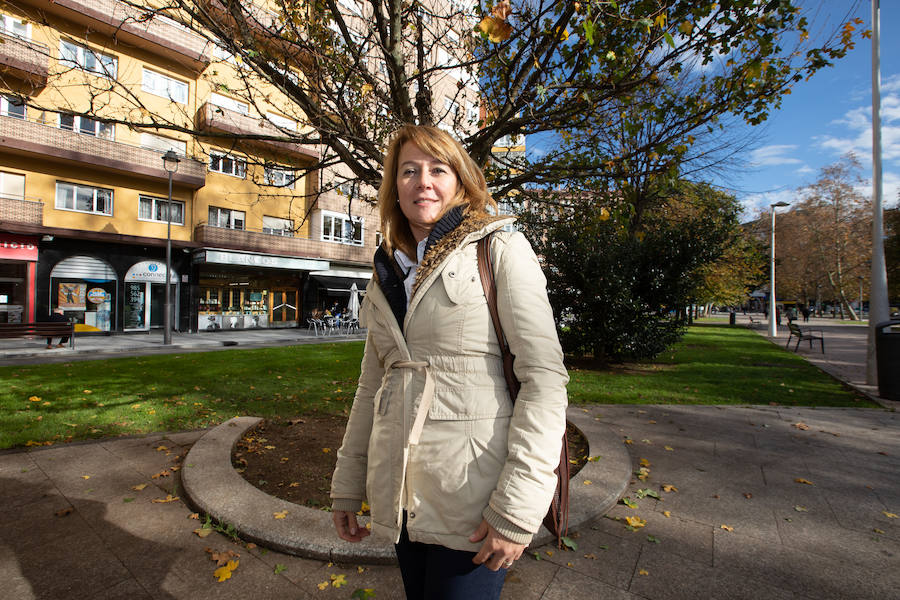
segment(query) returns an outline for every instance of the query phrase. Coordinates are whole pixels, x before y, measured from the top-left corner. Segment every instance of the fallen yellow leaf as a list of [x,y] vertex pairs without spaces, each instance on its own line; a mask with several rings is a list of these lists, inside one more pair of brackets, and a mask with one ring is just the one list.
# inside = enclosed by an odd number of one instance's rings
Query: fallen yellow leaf
[[318,583],[317,586],[320,591],[328,588],[330,584],[329,581]]
[[273,513],[275,519],[285,519],[288,513],[287,509],[282,511]]
[[647,459],[643,458],[641,458],[640,461],[641,466],[645,467],[649,467],[652,465],[651,464]]
[[596,556],[592,553],[588,554],[585,554],[584,557],[585,558],[593,560],[596,560]]
[[152,499],[151,502],[154,503],[167,503],[179,500],[179,497],[175,496],[170,495],[172,494],[167,494],[166,498],[164,499]]
[[331,577],[331,585],[336,588],[340,588],[347,583],[345,574],[339,574],[337,575],[333,574],[329,577]]
[[131,489],[136,491],[140,491],[147,487],[148,484],[144,483],[142,483],[131,487]]
[[81,478],[86,480],[90,479],[91,476],[89,475],[82,475]]
[[898,515],[897,514],[886,511],[882,511],[884,515],[888,518],[894,519],[898,518]]
[[322,448],[322,452],[324,453],[328,453],[332,451],[331,450],[330,448]]
[[667,451],[674,451],[674,448],[668,445],[663,448]]
[[649,573],[648,571],[644,569],[640,569],[639,571],[639,575],[647,576]]
[[663,491],[668,492],[676,492],[679,490],[673,485],[667,484],[663,484],[662,487]]
[[239,561],[235,560],[236,561],[228,561],[227,564],[218,568],[214,572],[214,576],[217,578],[218,582],[223,582],[230,578],[233,572],[239,565]]
[[584,485],[592,485],[592,481],[590,480],[585,480],[584,483]]
[[634,528],[641,528],[646,525],[646,521],[636,516],[631,516],[625,518],[626,523],[630,526]]
[[204,538],[208,536],[212,533],[213,529],[208,527],[206,528],[199,528],[192,531],[199,537]]
[[730,526],[724,524],[720,526],[720,528],[727,531],[732,532],[734,531],[734,528]]
[[667,518],[670,518],[671,516],[671,512],[669,511],[663,511],[663,515]]
[[814,483],[806,479],[802,478],[795,478],[795,482],[808,485],[814,485]]
[[30,396],[28,400],[32,402],[40,402],[41,400],[41,398],[36,396]]

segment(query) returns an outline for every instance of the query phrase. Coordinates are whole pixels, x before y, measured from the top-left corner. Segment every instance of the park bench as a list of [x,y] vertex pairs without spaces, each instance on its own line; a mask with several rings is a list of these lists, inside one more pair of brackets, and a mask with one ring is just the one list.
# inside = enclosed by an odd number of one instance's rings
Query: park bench
[[810,350],[812,347],[813,341],[820,341],[822,352],[824,355],[824,338],[822,332],[818,330],[807,329],[803,329],[792,321],[788,325],[790,334],[786,344],[787,349],[792,339],[796,337],[797,341],[794,351],[796,352],[799,348],[799,344],[804,340],[808,340],[810,345]]
[[749,328],[753,328],[758,325],[762,324],[762,321],[753,317],[752,315],[748,313],[747,316],[748,316],[749,322],[748,326]]
[[74,324],[61,322],[36,322],[34,323],[0,323],[0,339],[5,339],[39,337],[43,338],[48,337],[63,337],[68,336],[69,340],[68,344],[71,349],[74,349]]

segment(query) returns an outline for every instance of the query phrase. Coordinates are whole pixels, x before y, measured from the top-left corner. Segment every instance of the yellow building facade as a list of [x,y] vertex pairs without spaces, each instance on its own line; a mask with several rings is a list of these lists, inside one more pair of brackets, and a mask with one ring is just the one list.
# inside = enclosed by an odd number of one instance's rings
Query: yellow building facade
[[[25,1],[0,7],[0,220],[0,322],[41,320],[59,306],[87,331],[145,331],[163,325],[166,277],[174,290],[174,326],[182,331],[305,326],[310,310],[348,301],[350,285],[365,288],[376,241],[377,215],[364,205],[352,206],[337,192],[320,193],[319,172],[303,175],[297,170],[317,162],[320,149],[270,141],[234,141],[235,136],[273,135],[283,128],[302,131],[300,122],[273,93],[264,105],[251,105],[227,93],[228,82],[239,77],[234,59],[179,23],[157,15],[143,20],[123,3],[112,0]],[[155,127],[135,128],[124,123],[137,121],[135,110],[159,116]],[[165,168],[162,155],[173,150],[180,161],[172,174]],[[166,240],[171,242],[171,271],[166,270]],[[79,118],[74,113],[91,113],[98,119]],[[186,130],[202,130],[203,137],[192,137]]]

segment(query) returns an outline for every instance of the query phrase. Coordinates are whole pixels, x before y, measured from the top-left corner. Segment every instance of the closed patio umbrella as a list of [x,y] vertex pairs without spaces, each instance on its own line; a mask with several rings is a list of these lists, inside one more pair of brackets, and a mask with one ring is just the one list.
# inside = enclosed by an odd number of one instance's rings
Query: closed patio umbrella
[[350,296],[349,300],[348,307],[353,319],[358,319],[358,315],[360,306],[359,294],[358,289],[356,283],[353,283],[350,289]]

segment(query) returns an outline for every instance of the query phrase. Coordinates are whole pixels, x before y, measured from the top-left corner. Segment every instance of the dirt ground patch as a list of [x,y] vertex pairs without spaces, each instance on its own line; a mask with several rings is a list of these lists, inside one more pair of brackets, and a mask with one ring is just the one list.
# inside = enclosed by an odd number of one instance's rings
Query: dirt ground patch
[[[267,420],[247,432],[237,444],[232,455],[232,463],[246,481],[270,495],[301,505],[317,508],[330,506],[329,489],[337,451],[341,444],[346,424],[346,417],[327,415],[308,415],[278,422]],[[571,476],[576,473],[587,460],[587,443],[579,431],[570,425],[568,431]]]

